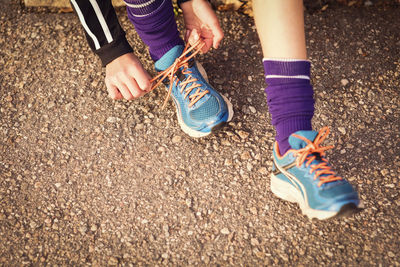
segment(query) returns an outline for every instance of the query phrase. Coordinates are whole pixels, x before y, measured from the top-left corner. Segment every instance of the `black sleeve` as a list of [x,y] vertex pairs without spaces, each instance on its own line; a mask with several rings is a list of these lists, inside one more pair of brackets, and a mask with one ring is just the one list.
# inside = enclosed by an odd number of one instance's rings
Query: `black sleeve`
[[100,57],[103,66],[105,66],[116,58],[122,55],[133,51],[125,36],[125,32],[121,27],[114,9],[110,0],[70,0],[71,3],[84,29],[90,48]]
[[181,4],[185,2],[189,1],[191,0],[177,0],[177,4],[179,8],[181,8]]

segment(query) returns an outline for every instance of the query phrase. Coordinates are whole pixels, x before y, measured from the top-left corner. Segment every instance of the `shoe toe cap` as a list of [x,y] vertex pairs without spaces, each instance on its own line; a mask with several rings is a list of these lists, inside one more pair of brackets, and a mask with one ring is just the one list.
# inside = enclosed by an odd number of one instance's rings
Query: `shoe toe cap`
[[223,116],[224,111],[226,108],[223,102],[216,97],[211,95],[206,101],[197,106],[193,109],[191,110],[189,114],[192,120],[199,121],[199,122],[204,121],[212,121],[218,119],[222,114]]

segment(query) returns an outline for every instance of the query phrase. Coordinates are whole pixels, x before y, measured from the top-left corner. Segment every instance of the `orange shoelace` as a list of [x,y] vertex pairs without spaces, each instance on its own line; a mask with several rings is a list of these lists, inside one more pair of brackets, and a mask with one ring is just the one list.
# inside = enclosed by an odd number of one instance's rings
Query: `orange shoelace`
[[[184,92],[184,98],[189,97],[189,107],[193,106],[197,102],[205,95],[210,91],[206,90],[203,90],[200,88],[202,84],[196,83],[197,79],[189,74],[193,73],[189,69],[188,71],[189,64],[188,62],[200,52],[204,44],[201,40],[198,40],[193,46],[189,47],[189,42],[185,47],[182,54],[175,61],[172,65],[165,70],[161,72],[155,77],[150,81],[152,83],[158,81],[152,86],[151,90],[157,87],[162,81],[168,77],[170,83],[167,95],[162,106],[164,108],[172,92],[173,84],[177,78],[175,74],[182,66],[183,68],[181,73],[188,76],[180,83],[180,91],[182,95]],[[197,89],[193,94],[189,95],[193,89]],[[188,85],[189,83],[193,83],[189,86]],[[187,55],[192,52],[189,56]]]
[[[340,177],[335,175],[335,172],[331,170],[331,166],[328,165],[327,159],[323,158],[325,151],[330,149],[334,147],[334,146],[321,147],[320,145],[326,138],[330,131],[328,127],[323,127],[318,134],[314,141],[312,142],[305,138],[296,134],[292,135],[306,142],[307,146],[301,149],[294,151],[295,156],[298,156],[296,160],[297,166],[300,167],[306,160],[306,166],[308,167],[310,166],[310,174],[315,171],[314,180],[319,177],[320,180],[318,184],[318,187],[325,183],[336,181],[343,179]],[[314,154],[319,154],[323,162],[314,165],[309,165],[318,157]],[[320,176],[324,174],[328,176]]]

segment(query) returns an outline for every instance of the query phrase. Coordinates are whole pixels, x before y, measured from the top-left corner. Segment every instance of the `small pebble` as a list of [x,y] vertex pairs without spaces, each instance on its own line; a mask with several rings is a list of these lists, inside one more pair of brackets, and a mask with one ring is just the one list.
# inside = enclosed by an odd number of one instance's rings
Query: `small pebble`
[[117,118],[115,117],[108,117],[106,121],[110,123],[115,123],[117,120]]
[[345,135],[346,133],[346,129],[343,127],[338,127],[338,131],[342,134]]
[[110,257],[108,261],[108,265],[113,266],[117,266],[118,264],[118,259],[114,257]]
[[249,133],[245,131],[241,130],[240,130],[237,132],[239,136],[243,139],[247,139],[249,137]]
[[179,143],[181,142],[181,136],[177,135],[172,138],[172,143],[176,143],[174,144]]
[[258,240],[255,238],[251,238],[250,242],[252,246],[258,246],[259,244]]
[[225,235],[227,235],[231,232],[227,229],[229,228],[224,227],[226,228],[222,228],[220,232]]

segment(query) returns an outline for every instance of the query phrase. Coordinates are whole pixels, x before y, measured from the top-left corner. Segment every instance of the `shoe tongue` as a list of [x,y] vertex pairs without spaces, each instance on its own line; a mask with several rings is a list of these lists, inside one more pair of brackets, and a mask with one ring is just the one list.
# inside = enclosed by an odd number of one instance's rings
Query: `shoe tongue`
[[162,71],[166,69],[174,63],[175,59],[179,57],[182,53],[184,49],[184,46],[182,45],[176,45],[178,46],[173,47],[158,60],[155,63],[155,67],[156,71]]
[[[288,141],[291,147],[296,150],[303,148],[308,144],[303,140],[297,137],[292,134],[289,138]],[[313,131],[309,131],[301,130],[303,131],[298,131],[293,134],[303,137],[313,142],[316,137],[318,133],[319,132]]]

